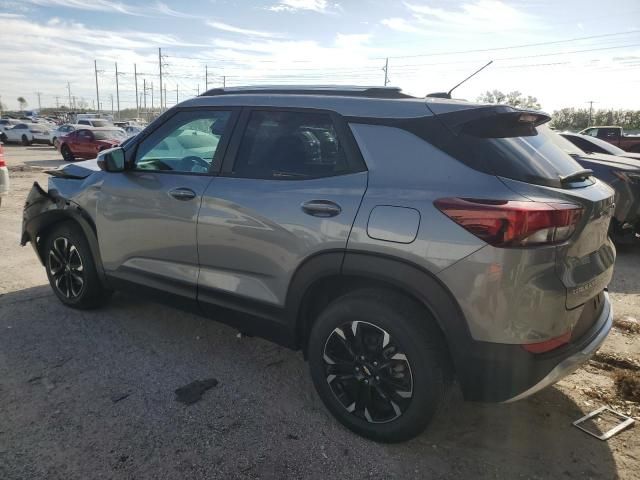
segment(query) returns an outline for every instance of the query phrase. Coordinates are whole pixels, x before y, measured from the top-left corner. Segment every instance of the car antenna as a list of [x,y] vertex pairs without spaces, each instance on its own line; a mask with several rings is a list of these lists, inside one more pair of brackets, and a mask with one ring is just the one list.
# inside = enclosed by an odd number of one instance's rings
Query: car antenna
[[489,62],[457,84],[447,92],[439,92],[428,94],[427,97],[430,97],[451,99],[451,94],[454,90],[467,81],[476,75],[487,67],[494,62],[491,59]]

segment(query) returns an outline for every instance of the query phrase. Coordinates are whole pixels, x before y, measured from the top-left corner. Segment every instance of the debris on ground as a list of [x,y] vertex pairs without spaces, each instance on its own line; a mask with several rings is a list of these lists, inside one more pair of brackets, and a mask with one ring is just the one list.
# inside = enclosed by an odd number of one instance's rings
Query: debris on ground
[[623,369],[634,371],[640,371],[640,363],[635,360],[631,357],[624,357],[615,353],[601,352],[596,352],[590,361],[593,365],[604,370],[613,370],[614,368]]
[[626,315],[621,318],[614,320],[614,327],[624,332],[629,333],[640,333],[640,320],[630,315]]
[[613,410],[606,406],[602,406],[572,423],[574,426],[600,440],[605,441],[627,428],[635,424],[635,420],[627,416]]
[[126,392],[128,393],[123,393],[115,394],[111,396],[111,400],[113,403],[117,403],[129,397],[130,395],[130,393]]
[[620,371],[614,375],[614,381],[618,394],[623,398],[630,401],[640,403],[640,373],[636,372]]
[[202,398],[202,394],[208,390],[214,387],[218,384],[218,380],[214,378],[208,378],[210,379],[197,380],[175,390],[178,401],[187,405],[190,405],[198,401]]

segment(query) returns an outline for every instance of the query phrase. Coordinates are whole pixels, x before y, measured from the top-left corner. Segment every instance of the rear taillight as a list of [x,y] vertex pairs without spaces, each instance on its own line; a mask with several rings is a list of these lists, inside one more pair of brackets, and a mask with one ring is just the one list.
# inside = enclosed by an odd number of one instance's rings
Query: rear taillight
[[493,246],[502,247],[523,247],[559,243],[568,239],[574,231],[583,213],[582,207],[572,204],[477,199],[457,198],[444,198],[434,201],[435,206],[443,213],[470,232]]
[[542,342],[533,343],[527,344],[523,344],[522,347],[527,351],[531,353],[545,353],[565,345],[570,341],[572,332],[568,331],[562,335]]
[[6,163],[4,159],[4,152],[2,144],[0,142],[0,167],[5,167],[6,165]]

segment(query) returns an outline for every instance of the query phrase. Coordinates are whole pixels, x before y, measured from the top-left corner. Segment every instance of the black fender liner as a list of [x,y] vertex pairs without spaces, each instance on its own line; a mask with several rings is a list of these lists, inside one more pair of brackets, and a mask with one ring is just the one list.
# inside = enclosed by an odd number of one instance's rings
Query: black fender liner
[[27,242],[31,243],[40,261],[44,265],[45,259],[39,241],[40,235],[54,224],[64,221],[71,220],[78,224],[84,233],[90,248],[92,256],[100,278],[104,285],[107,284],[98,244],[95,225],[88,213],[75,203],[63,197],[55,190],[47,192],[35,181],[27,197],[23,213],[22,232],[20,245],[24,246]]

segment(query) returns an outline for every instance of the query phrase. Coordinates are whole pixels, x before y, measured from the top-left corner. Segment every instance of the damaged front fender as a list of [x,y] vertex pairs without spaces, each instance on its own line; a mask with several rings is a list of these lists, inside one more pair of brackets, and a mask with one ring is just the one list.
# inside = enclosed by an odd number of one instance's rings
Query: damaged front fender
[[87,240],[100,278],[106,284],[94,223],[88,214],[78,205],[60,195],[57,190],[46,191],[35,181],[28,195],[23,210],[22,232],[20,244],[23,246],[30,241],[40,261],[44,265],[45,260],[42,245],[44,235],[54,224],[64,221],[73,221],[80,226]]

